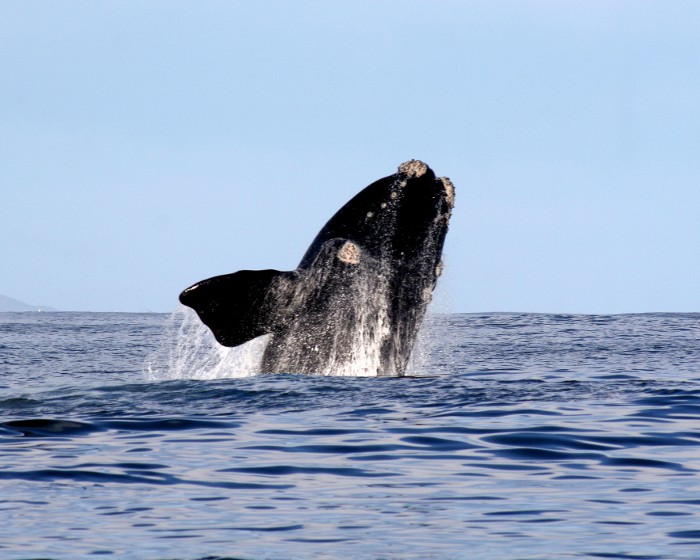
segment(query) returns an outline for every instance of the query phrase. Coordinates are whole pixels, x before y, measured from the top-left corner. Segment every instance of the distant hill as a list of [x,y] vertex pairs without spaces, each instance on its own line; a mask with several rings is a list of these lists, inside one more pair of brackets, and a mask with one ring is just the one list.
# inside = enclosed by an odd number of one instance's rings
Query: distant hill
[[0,312],[8,312],[55,311],[57,310],[48,306],[38,305],[31,305],[9,297],[0,294]]

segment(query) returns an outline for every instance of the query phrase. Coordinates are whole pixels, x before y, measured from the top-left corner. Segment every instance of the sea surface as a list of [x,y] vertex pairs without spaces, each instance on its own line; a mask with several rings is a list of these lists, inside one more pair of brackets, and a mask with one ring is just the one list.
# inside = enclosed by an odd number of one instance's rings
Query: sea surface
[[103,557],[125,559],[577,559],[581,558],[700,559],[700,314],[574,315],[512,314],[431,315],[423,330],[408,378],[254,375],[264,340],[230,351],[217,347],[182,309],[173,314],[0,313],[0,559],[82,559]]

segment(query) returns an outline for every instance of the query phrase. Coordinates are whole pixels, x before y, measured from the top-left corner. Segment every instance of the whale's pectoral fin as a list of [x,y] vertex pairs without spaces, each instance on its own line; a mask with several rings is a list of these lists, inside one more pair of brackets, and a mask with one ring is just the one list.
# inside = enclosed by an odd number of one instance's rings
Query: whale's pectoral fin
[[208,326],[220,344],[231,347],[239,345],[256,337],[272,332],[277,324],[282,320],[285,307],[280,301],[288,291],[286,287],[295,281],[298,272],[284,272],[270,269],[257,271],[245,270],[204,280],[184,290],[179,297],[181,303],[194,309],[204,324]]

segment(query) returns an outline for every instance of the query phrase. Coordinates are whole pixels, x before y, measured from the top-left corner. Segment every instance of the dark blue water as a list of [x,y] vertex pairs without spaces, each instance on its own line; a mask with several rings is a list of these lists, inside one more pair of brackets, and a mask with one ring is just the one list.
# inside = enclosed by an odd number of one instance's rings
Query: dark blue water
[[700,314],[656,314],[609,316],[510,314],[433,316],[426,326],[410,378],[365,378],[251,374],[260,346],[225,357],[183,327],[181,316],[114,314],[0,314],[0,559],[85,558],[163,559],[238,558],[293,559],[359,558],[568,559],[575,558],[700,559]]

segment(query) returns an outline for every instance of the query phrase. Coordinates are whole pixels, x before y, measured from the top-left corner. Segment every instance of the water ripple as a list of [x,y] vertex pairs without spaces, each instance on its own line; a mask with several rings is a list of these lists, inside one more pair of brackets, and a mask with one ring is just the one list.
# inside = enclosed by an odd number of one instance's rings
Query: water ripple
[[321,378],[312,376],[225,376],[209,379],[147,379],[140,370],[144,357],[157,343],[163,317],[87,314],[17,317],[1,322],[4,349],[0,411],[0,511],[4,522],[0,556],[14,558],[88,558],[105,555],[132,560],[143,558],[345,558],[484,558],[523,559],[607,558],[695,560],[700,539],[700,491],[697,474],[700,469],[700,314],[607,316],[492,314],[430,318],[439,336],[424,343],[410,379]]

